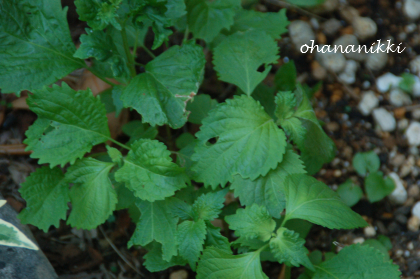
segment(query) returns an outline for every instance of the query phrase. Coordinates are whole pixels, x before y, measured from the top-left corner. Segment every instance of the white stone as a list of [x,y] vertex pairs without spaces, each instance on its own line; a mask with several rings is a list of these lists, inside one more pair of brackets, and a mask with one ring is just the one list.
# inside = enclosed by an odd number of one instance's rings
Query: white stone
[[404,118],[405,119],[401,119],[398,123],[398,129],[402,131],[403,130],[404,130],[408,127],[409,123],[408,119]]
[[376,53],[369,53],[367,56],[365,64],[366,67],[374,71],[378,71],[384,68],[386,65],[388,61],[388,54],[385,52],[380,52]]
[[359,40],[363,41],[375,35],[377,31],[377,26],[375,22],[370,18],[366,17],[357,17],[352,20],[352,24],[354,31],[355,35],[359,38]]
[[404,13],[407,17],[409,19],[414,21],[420,18],[420,1],[416,0],[405,0],[402,8]]
[[353,244],[361,244],[366,240],[362,237],[358,237],[353,240]]
[[361,113],[366,116],[370,114],[374,108],[378,107],[379,103],[379,99],[378,99],[373,91],[366,91],[363,95],[361,100],[359,103],[358,107]]
[[416,120],[420,119],[420,109],[416,109],[412,111],[412,115],[413,119],[418,119]]
[[420,74],[420,55],[418,56],[411,61],[410,62],[409,64],[411,72],[415,74]]
[[342,26],[341,22],[339,20],[335,18],[331,18],[323,23],[322,27],[324,32],[327,36],[332,36],[338,32],[338,31]]
[[390,98],[389,100],[391,104],[398,107],[412,104],[412,100],[411,100],[410,96],[400,89],[398,88],[393,88],[390,93]]
[[391,73],[387,73],[377,78],[376,83],[377,88],[379,92],[383,93],[387,92],[390,88],[398,87],[399,84],[402,79],[401,77],[398,77],[394,75]]
[[301,51],[301,47],[306,44],[311,45],[312,45],[311,40],[315,40],[315,35],[309,23],[306,22],[301,20],[295,20],[290,23],[289,28],[289,35],[297,51],[299,52]]
[[420,201],[419,201],[413,206],[412,211],[412,215],[415,216],[420,219]]
[[346,63],[346,65],[343,72],[338,75],[339,79],[344,83],[349,85],[354,83],[356,80],[356,73],[358,65],[356,61],[352,60],[347,60]]
[[[335,73],[339,73],[339,72],[343,71],[346,65],[346,60],[343,54],[338,52],[338,53],[331,51],[332,52],[327,52],[325,53],[321,52],[317,52],[315,57],[318,62],[326,69]],[[320,45],[320,51],[324,45]]]
[[389,200],[397,204],[403,204],[407,199],[407,192],[404,186],[403,187],[403,183],[399,176],[394,172],[393,172],[388,175],[394,182],[395,186],[395,187],[394,191],[388,196]]
[[405,133],[406,136],[409,144],[411,146],[419,146],[420,144],[420,123],[418,122],[412,122],[409,126]]
[[396,121],[393,115],[385,109],[383,108],[378,108],[374,110],[373,111],[373,117],[375,121],[383,132],[390,132],[395,130],[396,126]]
[[366,227],[364,229],[364,235],[367,237],[374,237],[376,235],[376,231],[374,227],[370,226]]
[[[366,58],[366,53],[360,53],[351,51],[353,50],[357,50],[359,46],[359,42],[356,36],[351,34],[346,34],[335,40],[333,43],[334,46],[342,46],[342,50],[343,54],[347,59],[351,59],[359,61],[364,61]],[[346,49],[349,45],[350,46],[347,50],[346,52]],[[341,51],[341,48],[338,49]]]

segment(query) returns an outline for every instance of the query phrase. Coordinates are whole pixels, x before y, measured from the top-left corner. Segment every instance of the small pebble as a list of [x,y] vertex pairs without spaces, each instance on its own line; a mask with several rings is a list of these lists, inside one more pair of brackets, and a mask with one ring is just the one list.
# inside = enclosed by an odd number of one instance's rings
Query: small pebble
[[401,257],[404,253],[404,251],[400,249],[399,249],[395,252],[395,256],[397,257]]
[[414,157],[411,154],[406,161],[405,161],[401,167],[400,174],[401,177],[405,177],[411,173],[414,167],[415,161]]
[[[346,60],[343,54],[342,53],[328,52],[324,53],[320,52],[317,52],[315,56],[316,60],[326,69],[331,71],[335,73],[339,73],[339,72],[343,71],[346,65]],[[320,48],[322,48],[322,45],[320,45]]]
[[[364,61],[366,58],[366,53],[350,52],[345,49],[349,46],[354,46],[354,49],[358,49],[359,45],[359,42],[356,36],[351,34],[347,34],[340,37],[333,42],[333,45],[338,46],[343,46],[338,50],[342,50],[343,55],[348,59],[351,59],[359,61]],[[351,47],[347,49],[349,50],[353,47]]]
[[350,23],[356,18],[360,17],[360,15],[357,9],[351,6],[346,5],[346,6],[340,8],[339,11],[341,17],[345,20]]
[[416,57],[409,63],[409,64],[411,72],[414,74],[420,74],[420,55]]
[[379,92],[383,93],[387,92],[390,88],[397,87],[402,79],[401,77],[398,77],[394,75],[391,73],[387,73],[383,75],[376,79],[376,82],[377,88]]
[[392,193],[388,196],[389,200],[397,204],[404,204],[407,199],[407,192],[404,186],[402,181],[398,175],[395,173],[393,172],[388,175],[394,182],[395,186],[395,188]]
[[362,41],[374,36],[376,34],[377,30],[377,26],[375,22],[370,18],[366,17],[356,17],[351,22],[354,29],[354,32],[357,37]]
[[402,131],[403,130],[404,130],[408,127],[409,123],[408,119],[404,118],[405,119],[401,119],[398,123],[398,129]]
[[417,120],[420,119],[420,109],[415,109],[415,110],[411,112],[412,118]]
[[315,34],[312,29],[309,23],[306,22],[301,20],[295,20],[290,23],[289,28],[289,35],[294,45],[296,50],[299,52],[301,51],[301,47],[305,44],[311,45],[311,40],[315,40]]
[[420,123],[418,122],[412,122],[409,126],[405,133],[406,136],[408,141],[409,145],[414,146],[419,146],[420,144]]
[[385,109],[383,108],[376,108],[378,109],[373,110],[373,117],[375,121],[382,131],[387,132],[391,132],[395,130],[396,126],[396,121],[393,115]]
[[407,222],[407,217],[403,215],[399,214],[401,215],[396,215],[395,218],[396,221],[403,225],[405,225]]
[[420,224],[420,220],[419,218],[415,216],[411,216],[408,221],[407,224],[408,231],[409,230],[415,232],[419,230]]
[[417,185],[413,185],[409,187],[408,192],[408,196],[412,197],[413,198],[417,198],[419,196],[420,192],[420,187]]
[[373,91],[367,91],[363,93],[361,101],[359,103],[358,107],[361,113],[366,116],[370,114],[374,108],[375,109],[379,104],[379,99],[378,99]]
[[336,18],[332,18],[326,21],[325,21],[322,27],[323,31],[327,36],[331,36],[335,35],[342,26],[341,22],[337,19]]
[[362,237],[358,237],[353,240],[353,244],[361,244],[366,240]]
[[413,206],[412,211],[412,215],[418,217],[416,218],[420,218],[420,201],[419,201]]
[[178,270],[171,273],[169,278],[172,279],[187,279],[188,277],[188,272],[186,270],[182,269],[180,270]]
[[398,107],[412,104],[412,100],[411,100],[410,96],[400,89],[398,88],[392,88],[390,92],[390,97],[389,102],[390,100],[391,105]]
[[404,162],[406,158],[405,157],[403,154],[396,154],[395,156],[391,158],[390,162],[393,166],[398,167],[400,167]]
[[354,83],[356,80],[356,73],[358,66],[357,62],[353,60],[347,60],[346,63],[345,67],[342,73],[340,73],[338,77],[340,81],[341,81],[346,84],[350,85]]
[[420,97],[420,78],[418,76],[414,76],[414,84],[412,89],[412,93],[414,97]]
[[410,241],[407,245],[407,249],[412,250],[414,249],[414,245],[413,242]]
[[369,53],[366,60],[365,65],[368,69],[375,71],[379,71],[383,69],[386,65],[388,61],[388,54],[385,52],[377,52],[373,53]]
[[372,226],[367,226],[369,227],[365,227],[364,230],[364,235],[369,238],[370,237],[374,237],[376,235],[376,231],[374,227]]
[[414,21],[420,18],[420,1],[414,0],[405,0],[402,8],[403,12],[409,20],[413,20]]

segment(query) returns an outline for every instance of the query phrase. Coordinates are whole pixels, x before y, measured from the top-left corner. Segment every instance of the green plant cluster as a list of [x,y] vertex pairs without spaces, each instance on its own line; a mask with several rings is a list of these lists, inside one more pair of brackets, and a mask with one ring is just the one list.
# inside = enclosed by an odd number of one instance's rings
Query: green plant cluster
[[[71,39],[65,12],[57,0],[5,0],[0,2],[0,87],[3,93],[17,93],[27,89],[32,92],[26,101],[38,118],[26,133],[27,150],[32,150],[31,157],[44,164],[28,177],[19,189],[28,206],[18,215],[22,222],[32,224],[46,231],[65,219],[73,228],[92,229],[105,222],[115,210],[128,209],[137,227],[127,246],[141,246],[147,248],[144,266],[152,273],[176,265],[189,265],[197,274],[197,278],[268,278],[262,271],[261,260],[283,263],[289,267],[306,266],[305,278],[399,278],[398,267],[375,248],[357,245],[346,246],[338,255],[323,262],[311,260],[304,244],[309,222],[332,229],[352,229],[367,226],[365,220],[353,211],[326,185],[311,176],[335,156],[334,143],[323,131],[310,102],[311,89],[296,83],[296,74],[293,63],[288,63],[277,72],[275,86],[270,88],[262,83],[279,59],[277,41],[287,30],[286,11],[266,13],[243,9],[239,0],[76,0],[77,14],[89,27],[80,38],[81,44],[77,51]],[[90,90],[75,91],[65,84],[48,86],[78,68],[86,68],[113,86],[104,96],[93,96]],[[209,51],[219,80],[238,87],[237,95],[220,103],[205,94],[197,95],[204,78],[206,55]],[[123,129],[132,138],[124,144],[110,137],[106,113],[113,109],[118,113],[124,108],[129,108],[141,114],[141,121],[130,122]],[[184,127],[189,122],[201,125],[197,134],[182,134],[175,140],[180,150],[168,150],[171,139],[157,140],[157,126],[167,126],[167,132]],[[223,217],[237,238],[231,243],[211,221]],[[232,213],[224,204],[227,191],[232,191],[243,206]],[[87,155],[93,146],[109,142],[106,155]],[[139,47],[147,52],[151,59],[145,66],[135,60]],[[147,49],[144,39],[150,29],[154,36],[152,50]]]
[[[380,165],[380,160],[377,154],[373,150],[368,152],[360,152],[355,155],[352,162],[354,170],[362,177],[364,177],[364,187],[367,197],[370,202],[378,202],[393,192],[395,185],[394,181],[389,177],[384,177],[383,173],[379,171]],[[352,206],[359,202],[363,195],[363,190],[350,179],[338,187],[337,192],[338,194],[348,206]]]

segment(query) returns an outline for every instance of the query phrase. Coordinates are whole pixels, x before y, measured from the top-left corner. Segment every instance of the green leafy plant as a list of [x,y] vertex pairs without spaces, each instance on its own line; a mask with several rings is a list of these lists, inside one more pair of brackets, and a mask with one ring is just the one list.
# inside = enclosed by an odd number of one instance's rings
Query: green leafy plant
[[[115,210],[127,209],[137,226],[127,246],[141,246],[147,249],[144,265],[150,271],[155,272],[176,265],[189,265],[199,278],[267,278],[262,269],[261,260],[278,262],[290,267],[304,265],[310,272],[309,278],[340,278],[342,273],[347,278],[389,278],[398,278],[398,268],[373,249],[353,245],[342,250],[338,255],[323,263],[311,261],[304,240],[312,223],[332,229],[352,229],[367,226],[365,220],[351,209],[326,185],[310,176],[335,157],[335,144],[324,132],[314,112],[310,99],[314,90],[297,82],[293,61],[282,67],[275,76],[275,88],[262,83],[279,59],[277,41],[285,31],[288,23],[284,10],[274,13],[264,13],[242,9],[240,0],[181,0],[167,1],[95,0],[75,1],[79,18],[89,24],[85,34],[80,37],[81,44],[77,51],[71,40],[64,10],[57,1],[46,0],[0,1],[0,36],[2,40],[0,55],[0,87],[3,93],[19,93],[24,90],[31,91],[26,103],[38,118],[26,133],[27,150],[32,151],[31,157],[45,165],[30,175],[19,189],[28,206],[18,215],[22,222],[32,224],[45,231],[65,220],[72,228],[91,229],[106,222]],[[48,86],[78,68],[85,68],[113,87],[95,97],[89,89],[76,91],[65,84]],[[219,101],[198,91],[204,76],[209,50],[213,55],[214,68],[219,79],[238,88],[235,96],[221,95]],[[122,131],[131,138],[123,143],[112,138],[108,127],[106,113],[115,110],[118,115],[124,107],[137,112],[142,119],[125,124]],[[224,219],[235,234],[236,240],[230,242],[229,232],[214,225],[214,219]],[[137,54],[140,48],[151,57],[146,65],[138,63]],[[106,146],[107,153],[89,154],[95,145]],[[144,38],[149,29],[154,33],[151,51]],[[227,204],[225,197],[230,190],[240,203]],[[201,125],[194,136],[186,125]],[[166,126],[165,134],[156,126]],[[185,133],[173,132],[183,127]]]
[[[367,197],[370,202],[376,202],[381,200],[390,194],[395,189],[395,185],[392,179],[388,177],[384,177],[383,173],[379,171],[380,165],[380,160],[377,154],[373,150],[368,152],[358,152],[353,158],[353,167],[360,176],[365,177],[364,186]],[[363,190],[349,179],[338,187],[337,193],[348,206],[353,206],[363,197]]]

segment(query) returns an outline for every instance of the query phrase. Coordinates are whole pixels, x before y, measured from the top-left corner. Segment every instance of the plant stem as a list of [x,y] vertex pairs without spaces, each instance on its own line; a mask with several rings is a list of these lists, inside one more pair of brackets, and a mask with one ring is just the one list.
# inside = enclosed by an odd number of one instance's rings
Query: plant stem
[[261,252],[266,249],[269,245],[269,243],[268,243],[264,245],[254,252],[262,253]]
[[131,150],[131,148],[126,145],[123,144],[109,137],[108,140],[109,140],[114,143],[120,146],[121,147],[122,147],[128,150]]
[[131,53],[128,44],[126,31],[124,26],[121,31],[123,43],[124,48],[127,59],[128,64],[130,71],[132,77],[136,76],[136,71],[134,65],[134,57]]
[[184,36],[182,44],[188,40],[189,29],[187,24],[187,26],[184,34]]
[[285,268],[284,279],[291,279],[291,268],[290,266],[286,266]]
[[287,220],[287,215],[285,215],[285,217],[282,221],[280,225],[280,227],[283,227],[286,223],[288,219]]
[[156,58],[156,55],[151,52],[146,46],[143,46],[143,48],[146,52],[147,54],[148,52],[149,56],[153,57],[151,58]]

